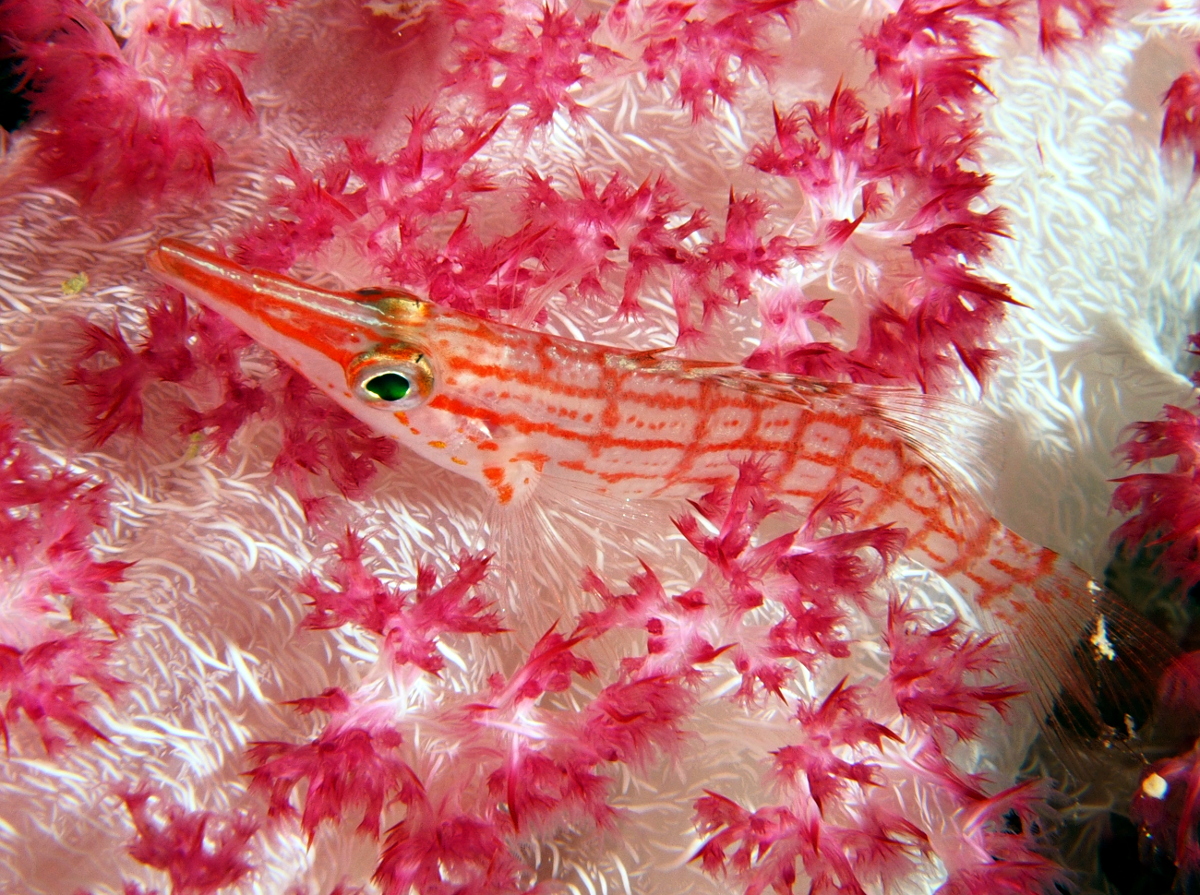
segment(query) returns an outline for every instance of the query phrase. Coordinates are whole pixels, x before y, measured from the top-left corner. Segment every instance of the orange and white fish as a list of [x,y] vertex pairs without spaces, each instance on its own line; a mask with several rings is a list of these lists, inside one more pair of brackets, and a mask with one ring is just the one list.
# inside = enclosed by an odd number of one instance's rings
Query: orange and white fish
[[1096,677],[1121,680],[1111,618],[1120,605],[1081,569],[1006,529],[983,508],[979,474],[961,462],[954,407],[907,389],[838,383],[600,346],[509,326],[441,307],[394,289],[331,292],[270,272],[246,269],[218,255],[176,240],[164,240],[149,254],[148,265],[157,278],[228,318],[358,418],[429,460],[481,483],[503,504],[519,505],[539,489],[557,483],[619,498],[695,498],[734,475],[739,458],[764,458],[770,489],[802,511],[832,492],[852,488],[861,500],[859,521],[866,525],[892,524],[907,530],[906,554],[945,577],[1007,636],[1042,712],[1049,714],[1064,687],[1076,707],[1094,706]]

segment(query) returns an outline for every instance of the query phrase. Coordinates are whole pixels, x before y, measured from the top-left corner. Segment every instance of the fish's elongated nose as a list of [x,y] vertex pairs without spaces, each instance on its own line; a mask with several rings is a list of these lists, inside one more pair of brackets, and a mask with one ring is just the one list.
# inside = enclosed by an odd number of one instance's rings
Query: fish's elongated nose
[[158,279],[183,291],[202,290],[215,296],[231,290],[253,290],[254,277],[248,270],[215,253],[176,239],[164,239],[147,255],[147,266]]
[[382,322],[379,311],[371,305],[348,295],[305,284],[280,274],[256,269],[250,270],[213,252],[176,239],[164,239],[148,255],[147,264],[152,273],[160,280],[179,289],[196,300],[227,316],[235,309],[266,322],[273,320],[284,322],[293,317],[323,318],[333,325],[338,324],[374,328]]
[[164,239],[149,253],[146,264],[155,277],[225,317],[254,339],[308,375],[316,354],[343,366],[386,336],[390,322],[380,307],[354,294],[335,292],[306,284],[277,273],[248,269],[211,251],[174,239]]

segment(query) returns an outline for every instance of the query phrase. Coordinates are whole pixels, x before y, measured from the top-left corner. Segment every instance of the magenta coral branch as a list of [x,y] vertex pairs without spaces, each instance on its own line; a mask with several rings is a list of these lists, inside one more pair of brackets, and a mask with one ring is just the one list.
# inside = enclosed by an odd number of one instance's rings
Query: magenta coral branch
[[37,728],[46,752],[57,752],[67,743],[56,730],[56,726],[65,728],[76,742],[86,743],[96,739],[108,739],[87,718],[91,703],[79,693],[81,686],[88,682],[112,698],[125,683],[113,677],[108,669],[112,661],[113,641],[97,639],[81,632],[67,637],[44,641],[26,650],[19,650],[6,644],[0,644],[0,691],[7,691],[3,717],[0,722],[7,752],[10,746],[9,725],[23,715]]
[[166,873],[171,881],[173,895],[210,895],[244,878],[253,868],[247,859],[248,843],[258,829],[258,823],[245,814],[220,815],[205,811],[190,811],[145,789],[121,795],[136,828],[136,838],[129,848],[129,854],[140,863]]
[[374,878],[386,895],[407,895],[414,890],[424,895],[515,895],[528,889],[522,884],[524,868],[513,855],[504,836],[504,827],[468,815],[456,814],[449,810],[428,809],[415,811],[388,831],[386,843]]
[[144,389],[152,382],[181,382],[192,375],[197,367],[187,346],[190,321],[182,298],[176,295],[149,307],[146,314],[148,332],[137,351],[131,348],[118,328],[107,329],[86,321],[79,321],[87,344],[78,356],[70,383],[83,387],[93,419],[90,435],[97,445],[103,444],[119,430],[128,429],[140,434],[142,427]]
[[287,816],[295,814],[290,795],[306,778],[301,825],[311,843],[319,825],[325,821],[340,822],[350,808],[361,806],[363,813],[358,829],[378,839],[384,809],[395,801],[411,807],[424,798],[424,788],[416,773],[400,756],[401,734],[396,730],[384,728],[373,730],[353,725],[348,718],[340,725],[331,725],[310,743],[299,745],[277,742],[254,742],[245,754],[252,764],[250,789],[268,794],[270,816]]
[[224,32],[217,25],[201,27],[181,21],[179,12],[155,4],[134,24],[134,32],[120,47],[106,24],[87,6],[75,0],[60,0],[50,5],[18,0],[0,10],[0,32],[6,36],[9,50],[26,60],[21,68],[30,89],[39,149],[39,162],[47,178],[72,185],[85,201],[101,209],[206,194],[214,181],[215,164],[223,151],[201,120],[219,117],[227,107],[252,120],[255,115],[237,72],[248,65],[249,55],[224,48]]
[[[1162,147],[1191,151],[1193,155],[1193,174],[1200,172],[1200,70],[1193,69],[1180,75],[1170,86],[1163,98],[1165,110],[1161,134]],[[1200,45],[1195,49],[1200,55]]]
[[302,580],[299,591],[312,600],[313,609],[301,624],[309,629],[327,629],[353,623],[382,636],[384,652],[397,667],[410,664],[435,675],[444,667],[444,661],[437,648],[438,638],[447,634],[495,634],[501,632],[498,615],[481,596],[468,596],[469,591],[482,580],[490,557],[465,555],[458,560],[458,570],[441,588],[436,587],[436,572],[430,567],[418,567],[416,590],[410,595],[386,585],[368,571],[364,564],[363,541],[348,529],[344,540],[337,545],[337,560],[328,573],[337,589],[324,586],[311,573]]
[[1200,753],[1194,746],[1190,751],[1157,762],[1147,770],[1132,801],[1131,813],[1149,839],[1149,847],[1163,849],[1179,870],[1179,882],[1195,878],[1200,869],[1200,835],[1196,832],[1200,818]]
[[987,709],[1003,714],[1010,702],[1025,692],[1022,687],[1000,683],[980,683],[976,680],[996,672],[1002,665],[1002,649],[991,639],[968,633],[957,619],[933,630],[923,622],[921,613],[905,604],[893,601],[889,606],[886,642],[892,653],[888,679],[900,710],[906,717],[935,729],[952,731],[959,739],[970,739],[976,736]]
[[640,768],[661,754],[675,754],[683,739],[682,726],[695,707],[696,693],[679,679],[663,674],[614,683],[605,687],[589,705],[585,714],[581,740],[590,744],[604,761],[626,763]]
[[573,8],[546,4],[534,21],[507,12],[504,4],[489,0],[451,0],[442,9],[452,31],[452,57],[446,67],[446,85],[458,93],[474,96],[482,113],[502,117],[515,108],[524,110],[517,120],[525,136],[550,123],[559,108],[575,117],[585,112],[572,96],[575,88],[590,81],[620,57],[615,51],[592,40],[601,20],[597,13],[581,19]]
[[1036,0],[1039,19],[1039,43],[1044,53],[1061,49],[1067,45],[1076,41],[1093,37],[1111,24],[1116,11],[1116,4],[1102,0]]
[[179,294],[173,294],[148,307],[147,333],[134,348],[116,327],[108,329],[86,321],[79,322],[86,343],[77,356],[69,383],[82,387],[91,422],[90,436],[101,445],[121,430],[142,431],[145,393],[162,381],[188,386],[206,377],[221,384],[221,401],[203,411],[187,405],[179,408],[184,434],[204,433],[218,452],[224,451],[233,435],[252,417],[260,414],[281,422],[284,435],[272,470],[291,482],[308,514],[318,513],[322,500],[312,495],[310,478],[326,475],[343,495],[359,497],[376,472],[376,464],[389,464],[398,453],[395,442],[378,436],[318,394],[305,379],[289,368],[281,368],[269,388],[248,378],[241,369],[241,354],[251,341],[232,325],[207,311],[192,317]]
[[[57,728],[66,729],[77,742],[105,737],[88,718],[92,688],[112,699],[125,684],[112,672],[115,640],[97,630],[97,622],[118,638],[128,631],[135,617],[119,610],[113,603],[112,586],[123,580],[130,563],[96,560],[88,540],[95,529],[106,522],[108,498],[104,488],[88,478],[48,467],[20,437],[15,421],[0,414],[0,601],[5,609],[5,621],[0,630],[0,700],[4,701],[0,727],[8,748],[12,724],[23,715],[35,726],[47,751],[56,751],[66,743]],[[55,616],[69,615],[72,624],[67,630]]]
[[738,69],[747,68],[769,76],[778,61],[766,47],[769,31],[788,25],[795,0],[703,0],[694,3],[652,2],[637,5],[621,0],[611,14],[617,28],[637,35],[637,41],[642,47],[641,60],[650,81],[676,81],[679,101],[690,109],[694,121],[709,116],[716,101],[734,102],[740,79],[735,73]]
[[[773,778],[781,800],[753,811],[714,791],[696,801],[696,822],[704,841],[696,856],[709,874],[729,874],[749,893],[794,891],[802,867],[812,892],[861,892],[902,879],[934,853],[953,866],[944,892],[956,892],[969,880],[990,881],[1001,891],[1037,891],[1061,878],[1061,869],[1042,854],[1035,837],[1045,792],[1036,780],[988,797],[983,779],[961,773],[945,752],[957,740],[976,738],[988,712],[1002,713],[1024,688],[996,678],[1003,652],[992,640],[970,632],[957,618],[937,629],[926,622],[923,613],[893,599],[889,606],[885,642],[892,656],[886,678],[852,684],[844,677],[821,699],[799,699],[793,741],[773,752]],[[761,490],[761,468],[746,462],[732,490],[716,491],[695,504],[716,534],[702,536],[695,520],[680,523],[681,530],[710,561],[703,588],[742,595],[731,630],[744,693],[756,680],[781,697],[792,676],[785,659],[817,669],[850,651],[844,632],[849,614],[845,599],[870,613],[871,587],[902,546],[904,533],[888,529],[853,530],[856,504],[843,494],[817,504],[803,528],[753,548],[755,530],[778,508]],[[902,767],[911,763],[919,777],[961,810],[956,827],[934,832],[896,805],[890,792],[897,760]],[[785,619],[771,628],[765,651],[741,611],[748,585],[786,610]],[[1026,834],[1004,834],[1000,817],[1012,813],[1025,823]],[[914,726],[907,731],[886,720],[889,701]],[[831,520],[851,530],[816,537]],[[621,608],[645,613],[632,594]],[[719,601],[710,598],[693,602],[700,608]],[[879,565],[864,561],[871,552],[879,556]],[[961,849],[945,837],[963,837]]]
[[229,10],[234,21],[238,23],[247,23],[253,25],[261,25],[266,22],[272,8],[285,9],[292,4],[292,0],[215,0],[216,4]]
[[1200,581],[1200,419],[1191,411],[1167,404],[1158,420],[1137,423],[1132,428],[1133,436],[1116,449],[1132,467],[1157,459],[1174,457],[1173,469],[1168,472],[1140,472],[1118,479],[1112,500],[1113,508],[1130,516],[1114,532],[1113,541],[1134,547],[1146,542],[1163,549],[1156,560],[1167,573],[1178,578],[1185,589]]

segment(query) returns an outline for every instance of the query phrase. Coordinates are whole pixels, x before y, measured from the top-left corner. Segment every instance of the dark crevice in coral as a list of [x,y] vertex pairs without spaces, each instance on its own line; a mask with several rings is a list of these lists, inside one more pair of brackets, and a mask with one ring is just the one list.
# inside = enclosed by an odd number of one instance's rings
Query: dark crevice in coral
[[[23,77],[19,70],[21,60],[16,57],[0,56],[0,129],[10,132],[17,130],[30,119],[30,106],[23,83]],[[3,52],[3,43],[0,41],[0,52]]]
[[1099,853],[1099,865],[1104,877],[1118,895],[1164,895],[1171,892],[1176,870],[1169,860],[1147,860],[1144,864],[1139,855],[1139,842],[1140,834],[1137,826],[1128,818],[1114,812],[1108,815],[1108,829],[1101,835]]

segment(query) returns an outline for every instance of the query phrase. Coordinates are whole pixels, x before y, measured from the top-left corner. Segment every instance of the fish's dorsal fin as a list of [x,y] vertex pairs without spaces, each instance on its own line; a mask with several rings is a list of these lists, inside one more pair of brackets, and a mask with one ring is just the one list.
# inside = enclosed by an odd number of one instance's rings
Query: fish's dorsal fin
[[951,398],[927,394],[910,387],[837,382],[793,374],[754,370],[735,364],[666,357],[648,351],[621,356],[617,362],[639,371],[712,382],[722,386],[807,407],[836,402],[859,414],[882,423],[935,474],[950,493],[975,506],[960,508],[977,523],[978,509],[990,505],[995,488],[998,456],[993,422],[978,409]]

